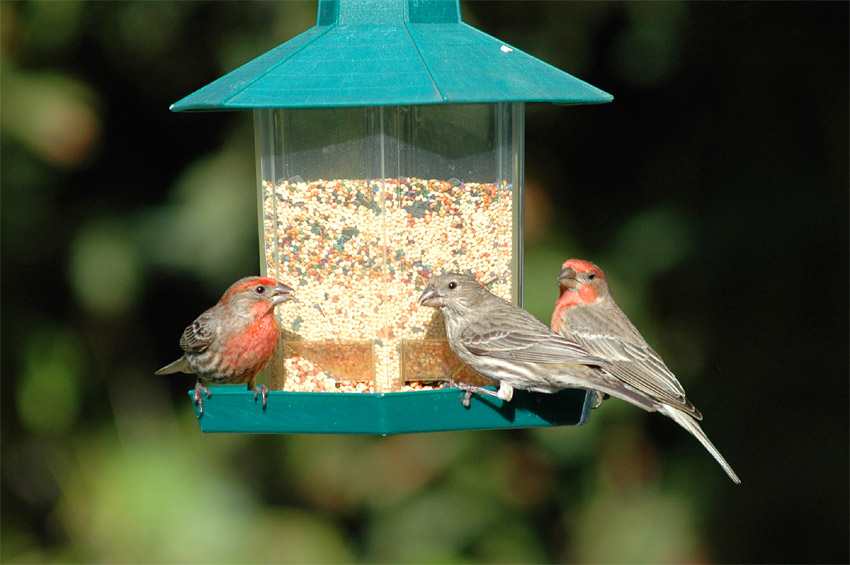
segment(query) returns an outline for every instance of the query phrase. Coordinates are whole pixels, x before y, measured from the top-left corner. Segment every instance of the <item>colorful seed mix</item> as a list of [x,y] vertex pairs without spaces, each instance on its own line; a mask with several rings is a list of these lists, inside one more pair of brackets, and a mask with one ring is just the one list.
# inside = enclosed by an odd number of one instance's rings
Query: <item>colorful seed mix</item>
[[349,180],[322,180],[307,182],[297,179],[272,187],[271,182],[263,182],[265,250],[268,273],[296,289],[296,299],[277,311],[284,341],[270,367],[269,384],[272,389],[299,391],[386,392],[440,387],[451,378],[476,382],[447,346],[443,321],[437,310],[418,306],[417,300],[431,276],[453,270],[470,272],[482,281],[493,280],[489,287],[495,294],[510,299],[511,291],[513,200],[511,186],[409,178],[383,181]]

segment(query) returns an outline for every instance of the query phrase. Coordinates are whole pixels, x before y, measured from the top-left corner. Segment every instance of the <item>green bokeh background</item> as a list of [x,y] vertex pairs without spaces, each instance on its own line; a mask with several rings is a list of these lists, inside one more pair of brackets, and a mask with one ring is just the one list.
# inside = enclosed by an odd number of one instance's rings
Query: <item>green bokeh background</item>
[[259,271],[252,126],[249,113],[172,114],[169,104],[314,24],[315,2],[0,2],[2,242],[2,530],[0,560],[5,563],[405,563],[545,563],[848,562],[848,3],[464,2],[463,20],[615,95],[614,104],[571,108],[532,104],[527,113],[526,307],[547,322],[557,293],[554,277],[566,257],[590,258],[605,268],[618,301],[674,370],[705,417],[704,428],[744,481],[736,488],[696,441],[670,421],[610,400],[583,427],[402,436],[203,436],[186,395],[191,377],[155,377],[152,372],[177,356],[179,333],[236,278]]

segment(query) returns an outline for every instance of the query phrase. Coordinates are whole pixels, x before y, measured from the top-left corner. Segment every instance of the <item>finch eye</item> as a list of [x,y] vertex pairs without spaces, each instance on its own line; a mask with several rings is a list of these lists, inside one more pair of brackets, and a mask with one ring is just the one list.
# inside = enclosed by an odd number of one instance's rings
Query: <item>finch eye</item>
[[593,273],[590,273],[588,276],[588,280],[592,280],[597,276]]
[[450,290],[455,290],[453,289],[457,288],[457,283],[453,281],[451,282],[449,282],[448,285],[447,285]]
[[256,287],[255,290],[258,294],[263,294],[265,291],[265,287],[261,285]]

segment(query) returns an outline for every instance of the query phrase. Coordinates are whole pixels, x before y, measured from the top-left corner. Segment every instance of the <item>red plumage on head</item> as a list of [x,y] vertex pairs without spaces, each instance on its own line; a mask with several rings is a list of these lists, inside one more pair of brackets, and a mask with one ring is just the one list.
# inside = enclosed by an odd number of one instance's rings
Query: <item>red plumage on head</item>
[[277,281],[268,277],[253,276],[251,277],[246,277],[235,282],[226,290],[219,302],[227,302],[234,296],[242,292],[249,290],[253,290],[256,286],[261,285],[274,287],[277,283]]
[[598,266],[591,262],[585,260],[572,258],[563,263],[562,268],[566,268],[569,267],[573,269],[578,273],[589,273],[591,272],[603,279],[607,280],[604,273]]

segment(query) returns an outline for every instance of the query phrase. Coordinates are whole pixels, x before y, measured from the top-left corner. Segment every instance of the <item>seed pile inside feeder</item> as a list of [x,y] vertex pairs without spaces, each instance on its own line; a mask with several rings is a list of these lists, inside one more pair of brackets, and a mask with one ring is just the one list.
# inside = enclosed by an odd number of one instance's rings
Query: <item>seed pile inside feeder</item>
[[270,367],[270,388],[297,391],[385,392],[429,388],[452,378],[474,383],[475,379],[447,347],[443,321],[435,309],[418,306],[417,300],[431,276],[450,271],[469,271],[480,281],[495,281],[487,286],[497,295],[510,299],[512,280],[512,229],[513,203],[511,186],[407,178],[383,181],[351,180],[294,181],[277,184],[263,183],[265,250],[268,273],[296,289],[297,299],[277,309],[284,341]]

